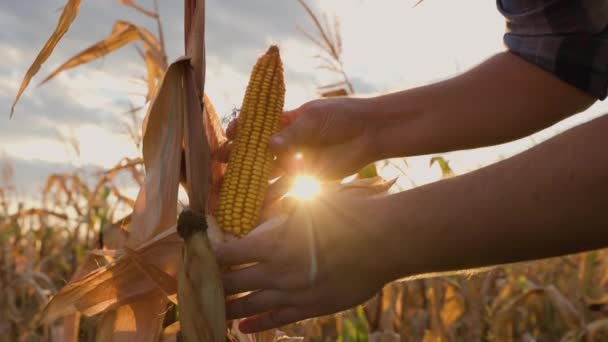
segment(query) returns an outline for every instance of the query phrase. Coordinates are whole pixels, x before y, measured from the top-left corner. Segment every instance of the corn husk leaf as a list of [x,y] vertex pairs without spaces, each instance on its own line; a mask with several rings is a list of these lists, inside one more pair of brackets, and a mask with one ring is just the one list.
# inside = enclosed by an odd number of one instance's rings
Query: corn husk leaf
[[185,300],[180,300],[180,320],[182,335],[186,342],[207,341],[222,342],[226,340],[225,299],[221,279],[221,273],[206,233],[202,231],[198,231],[185,240],[183,264],[178,275],[178,297]]
[[204,85],[206,69],[205,66],[205,43],[204,39],[205,35],[205,2],[202,0],[185,0],[185,44],[186,56],[190,58],[194,71],[197,88],[200,95],[204,94]]
[[[60,317],[77,312],[87,315],[93,315],[121,307],[127,304],[128,308],[120,309],[112,325],[115,330],[119,326],[127,325],[141,315],[149,315],[151,309],[146,307],[146,303],[161,306],[165,299],[176,295],[169,280],[176,276],[182,239],[177,236],[174,229],[177,215],[177,196],[184,124],[183,120],[188,101],[184,88],[184,72],[189,66],[189,59],[180,59],[168,69],[154,103],[150,107],[147,131],[143,141],[144,164],[147,171],[143,185],[138,195],[132,217],[131,228],[125,245],[133,250],[130,257],[123,256],[110,265],[99,268],[79,281],[69,283],[53,298],[43,313],[44,320],[48,322]],[[160,316],[146,328],[151,331],[160,331],[160,326],[156,327],[154,322],[162,323],[162,314],[154,312]]]
[[148,10],[142,7],[133,0],[117,0],[119,4],[120,3],[128,7],[130,7],[143,14],[153,18],[158,18],[158,14],[156,12]]
[[[78,339],[81,315],[78,311],[76,313],[64,318],[61,334],[61,341],[70,342],[77,342]],[[76,270],[70,280],[71,281],[76,281],[82,278],[97,268],[99,264],[103,264],[106,260],[104,258],[93,254],[89,254],[84,261]]]
[[448,284],[444,297],[443,304],[440,314],[441,320],[446,329],[450,329],[465,313],[465,304],[463,298],[459,295],[455,286]]
[[397,342],[401,341],[401,336],[397,333],[393,331],[377,331],[370,334],[369,333],[368,340],[370,342]]
[[184,114],[187,110],[189,100],[185,95],[184,88],[184,71],[190,60],[182,59],[172,64],[165,75],[156,97],[149,110],[147,127],[143,140],[143,154],[146,173],[144,184],[138,195],[133,213],[132,230],[126,245],[134,249],[143,242],[176,224],[177,210],[177,197],[179,184],[184,121]]
[[148,89],[146,97],[146,101],[150,101],[154,97],[156,89],[157,82],[162,78],[164,71],[158,63],[151,52],[145,52],[143,57],[146,65],[147,71],[147,79]]
[[583,328],[584,324],[584,318],[581,311],[576,308],[573,303],[564,296],[555,286],[551,284],[544,288],[544,292],[549,298],[563,319],[570,328],[577,329]]
[[55,29],[27,71],[23,79],[15,99],[11,107],[11,116],[13,115],[15,106],[30,82],[34,75],[36,75],[42,65],[49,57],[58,43],[66,33],[79,12],[80,4],[80,0],[68,0],[63,9],[62,13]]
[[[163,293],[158,289],[162,286],[153,281],[129,258],[123,256],[110,265],[98,268],[80,280],[69,283],[60,290],[58,294],[53,297],[42,314],[42,321],[48,323],[58,318],[78,312],[88,316],[96,315],[134,301],[139,298],[154,299],[151,295],[155,293]],[[150,265],[175,278],[182,241],[174,230],[169,230],[155,238],[149,243],[136,250],[140,258]]]
[[114,26],[110,35],[106,38],[94,44],[71,58],[50,74],[41,84],[45,83],[62,72],[92,61],[107,55],[120,48],[135,41],[143,41],[146,52],[158,67],[161,70],[165,69],[164,59],[160,45],[155,36],[145,29],[125,21],[117,21]]
[[105,314],[101,322],[97,327],[96,342],[124,341],[133,342],[138,342],[157,341],[161,333],[163,320],[167,302],[160,293],[157,292],[150,295],[148,300],[141,300],[131,304],[121,306],[114,310]]
[[205,114],[202,109],[201,103],[198,99],[198,94],[194,71],[190,66],[184,65],[184,80],[187,105],[185,112],[186,117],[184,121],[184,143],[186,176],[188,185],[189,208],[192,210],[203,215],[205,214],[207,198],[211,184],[211,151],[208,142],[201,133],[205,131],[203,123],[203,118]]
[[163,332],[162,338],[162,342],[177,342],[178,340],[178,333],[179,333],[181,329],[179,321],[178,321],[166,327]]
[[[181,334],[185,342],[208,341],[226,342],[225,300],[220,269],[213,252],[205,229],[199,230],[202,227],[190,227],[198,230],[185,238],[182,263],[178,275],[178,295],[180,299],[180,320]],[[208,195],[212,184],[211,152],[204,123],[206,114],[202,107],[204,90],[205,72],[204,29],[204,1],[186,1],[186,53],[191,63],[184,71],[185,92],[189,100],[186,112],[184,148],[186,178],[190,210],[200,217],[205,217]]]

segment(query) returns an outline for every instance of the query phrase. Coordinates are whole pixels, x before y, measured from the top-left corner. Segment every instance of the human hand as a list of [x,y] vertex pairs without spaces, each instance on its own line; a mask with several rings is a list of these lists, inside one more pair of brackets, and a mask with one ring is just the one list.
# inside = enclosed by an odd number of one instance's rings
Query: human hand
[[343,196],[335,196],[331,198],[323,197],[314,201],[301,203],[290,216],[274,226],[260,227],[245,237],[217,246],[216,254],[220,263],[226,266],[250,265],[244,268],[228,271],[222,276],[226,295],[254,291],[244,296],[227,302],[226,310],[228,319],[247,318],[240,323],[241,332],[248,333],[262,331],[305,319],[344,310],[364,302],[380,290],[384,284],[393,279],[390,260],[391,254],[387,248],[387,235],[382,232],[383,212],[373,199],[348,199]]
[[[374,147],[374,138],[377,132],[375,121],[368,118],[370,112],[368,103],[366,99],[351,98],[340,98],[322,99],[311,101],[292,111],[285,112],[282,122],[283,129],[271,139],[271,147],[277,155],[280,166],[277,176],[282,172],[305,169],[308,173],[321,178],[334,179],[339,179],[355,173],[369,163],[379,159]],[[230,149],[230,141],[234,139],[237,125],[235,120],[228,126],[227,133],[229,142],[218,152],[220,159],[227,161]],[[296,152],[303,153],[303,162],[293,158]]]

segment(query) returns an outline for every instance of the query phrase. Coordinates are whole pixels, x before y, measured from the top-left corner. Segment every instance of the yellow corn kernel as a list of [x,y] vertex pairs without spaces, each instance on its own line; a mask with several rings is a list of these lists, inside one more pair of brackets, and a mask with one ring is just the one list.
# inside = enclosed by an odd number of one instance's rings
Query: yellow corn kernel
[[219,203],[216,220],[224,232],[239,236],[245,235],[258,224],[259,218],[268,184],[273,158],[268,146],[270,137],[278,131],[280,118],[283,110],[285,91],[282,62],[280,56],[279,49],[275,46],[271,46],[265,54],[259,58],[252,71],[239,117],[237,127],[237,133],[228,163],[223,183],[220,192]]

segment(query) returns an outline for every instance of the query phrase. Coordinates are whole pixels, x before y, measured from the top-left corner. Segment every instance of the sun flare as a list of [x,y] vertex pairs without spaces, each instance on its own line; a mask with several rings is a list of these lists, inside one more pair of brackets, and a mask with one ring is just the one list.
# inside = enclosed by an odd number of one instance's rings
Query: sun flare
[[321,190],[321,185],[319,181],[315,178],[311,176],[301,175],[302,176],[297,176],[291,189],[288,194],[300,200],[310,200],[316,197],[320,194]]

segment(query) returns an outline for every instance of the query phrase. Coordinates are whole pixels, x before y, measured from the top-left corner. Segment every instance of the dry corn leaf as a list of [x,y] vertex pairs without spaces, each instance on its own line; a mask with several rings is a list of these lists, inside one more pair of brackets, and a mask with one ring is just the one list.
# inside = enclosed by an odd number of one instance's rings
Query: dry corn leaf
[[585,327],[586,337],[591,341],[595,341],[596,339],[596,335],[600,333],[602,331],[604,331],[608,329],[608,318],[603,318],[605,319],[599,319],[587,324],[586,329]]
[[80,5],[80,0],[68,0],[64,7],[56,28],[43,47],[32,64],[27,71],[23,79],[15,99],[11,108],[11,116],[13,115],[15,106],[28,85],[30,81],[39,70],[41,66],[49,57],[58,43],[67,31],[76,17],[78,13]]
[[190,58],[194,71],[197,88],[199,92],[199,100],[205,92],[204,89],[205,74],[206,70],[205,66],[205,43],[204,39],[205,33],[205,2],[202,0],[185,0],[185,44],[186,56]]
[[[185,170],[190,211],[180,214],[179,225],[180,234],[184,235],[185,243],[182,252],[183,256],[178,275],[178,295],[180,303],[180,320],[181,334],[185,342],[208,341],[226,342],[225,300],[220,269],[214,255],[207,235],[205,217],[208,196],[211,184],[211,152],[204,124],[206,114],[202,107],[205,81],[204,1],[186,1],[185,15],[186,31],[186,54],[190,59],[188,65],[183,64],[185,93],[188,100],[185,112],[184,147]],[[200,221],[191,221],[196,217]]]
[[148,263],[144,260],[134,251],[127,247],[125,251],[128,256],[134,263],[140,271],[148,277],[150,281],[157,285],[158,289],[162,292],[164,296],[168,298],[175,303],[177,303],[176,295],[177,291],[177,283],[175,278],[152,264]]
[[45,83],[60,73],[67,70],[92,61],[101,57],[105,56],[118,49],[130,43],[137,41],[143,41],[146,51],[160,68],[164,70],[162,51],[159,43],[153,35],[145,29],[128,22],[122,21],[117,21],[114,26],[111,34],[106,38],[94,44],[71,58],[50,74],[41,84]]
[[144,53],[144,60],[146,65],[147,71],[147,79],[148,89],[146,97],[146,101],[150,101],[154,97],[156,90],[157,86],[157,82],[159,82],[162,77],[164,70],[160,67],[155,59],[149,51]]
[[153,11],[147,10],[139,5],[133,0],[116,0],[120,3],[124,5],[132,8],[138,11],[143,14],[144,14],[153,18],[158,18],[158,14],[157,13]]
[[[158,319],[152,321],[147,327],[147,331],[159,332],[163,315],[153,308],[166,304],[166,298],[173,296],[169,279],[176,276],[180,248],[183,242],[175,233],[174,229],[177,213],[177,198],[185,113],[192,107],[193,100],[200,121],[200,104],[195,97],[188,97],[188,92],[184,87],[192,87],[193,77],[188,81],[190,66],[189,59],[181,59],[170,66],[164,77],[158,93],[149,111],[146,133],[143,140],[143,151],[146,174],[143,186],[140,190],[132,216],[131,230],[126,245],[134,250],[131,257],[122,257],[109,266],[98,269],[80,281],[68,284],[49,304],[44,313],[45,320],[50,321],[58,317],[74,312],[79,311],[86,315],[92,315],[116,308],[120,308],[104,329],[113,330],[116,337],[125,336],[133,336],[133,332],[127,333],[137,322],[139,317],[148,317],[153,311]],[[162,283],[157,282],[160,277]],[[147,306],[156,305],[152,308]]]
[[[78,340],[81,314],[78,312],[64,318],[61,333],[61,341],[68,342],[77,342]],[[70,280],[71,281],[75,281],[80,279],[97,268],[99,264],[104,262],[104,259],[92,254],[89,254],[84,261],[76,270]]]
[[178,342],[178,335],[181,329],[179,321],[176,322],[168,326],[163,330],[162,341],[163,342]]
[[368,340],[370,342],[397,342],[401,341],[401,336],[397,333],[393,331],[377,331],[370,334],[369,333]]
[[113,335],[114,325],[115,319],[116,321],[117,311],[115,310],[111,310],[103,314],[96,328],[96,342],[107,341],[111,341]]
[[175,224],[177,215],[177,197],[179,184],[184,121],[184,114],[188,109],[189,100],[184,89],[184,75],[189,59],[181,59],[172,64],[165,75],[157,95],[149,110],[147,127],[143,140],[143,152],[146,174],[144,181],[144,185],[139,192],[133,212],[133,219],[131,231],[127,245],[132,248],[136,248],[140,244]]
[[184,80],[185,92],[187,104],[185,112],[184,142],[185,168],[188,187],[189,206],[191,210],[204,216],[207,199],[211,184],[211,152],[208,141],[205,139],[204,132],[203,118],[205,114],[202,109],[199,99],[195,77],[193,70],[188,64],[182,64],[184,75]]
[[104,316],[102,321],[97,330],[96,342],[116,342],[120,341],[129,342],[139,342],[158,341],[161,334],[165,310],[166,312],[167,301],[160,292],[155,292],[150,294],[146,300],[142,300],[129,304],[118,307],[117,309]]
[[[159,293],[157,284],[153,282],[127,257],[121,257],[115,263],[96,269],[81,280],[68,283],[51,300],[42,313],[42,322],[49,323],[56,319],[76,312],[80,312],[88,316],[95,315],[133,301],[138,298],[154,299],[148,296],[152,293]],[[151,265],[174,277],[175,277],[180,256],[179,252],[183,243],[181,239],[174,230],[167,230],[136,250],[140,257]]]
[[115,223],[106,225],[102,230],[102,239],[104,247],[113,250],[117,250],[123,248],[128,238],[129,234],[128,230],[126,228],[130,221],[131,215],[129,215],[124,218],[120,220]]
[[495,308],[494,319],[500,320],[507,319],[507,316],[512,313],[515,308],[523,304],[532,298],[540,294],[544,291],[542,287],[537,287],[530,289],[510,300],[502,305]]
[[440,315],[443,323],[446,329],[450,329],[455,322],[462,317],[465,311],[464,303],[461,296],[457,292],[454,286],[449,285],[446,287],[446,291],[444,295],[444,300]]
[[440,333],[436,331],[429,330],[425,330],[423,340],[423,342],[443,342]]
[[558,311],[563,319],[570,328],[579,329],[583,328],[584,322],[583,312],[579,310],[552,284],[544,288],[544,291]]

